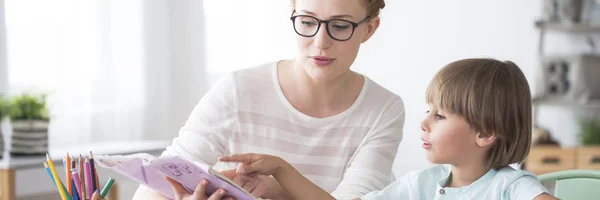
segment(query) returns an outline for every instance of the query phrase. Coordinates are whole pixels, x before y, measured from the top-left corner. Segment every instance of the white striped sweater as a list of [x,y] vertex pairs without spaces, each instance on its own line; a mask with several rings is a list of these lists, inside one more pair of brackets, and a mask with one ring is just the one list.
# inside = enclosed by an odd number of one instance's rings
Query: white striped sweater
[[[210,164],[217,164],[218,169],[230,169],[236,167],[222,163],[216,163],[219,156],[243,153],[258,153],[275,155],[281,157],[290,163],[307,178],[339,199],[346,199],[359,197],[371,191],[380,190],[392,181],[391,169],[402,135],[404,120],[404,106],[401,98],[372,81],[366,75],[363,87],[355,103],[345,111],[337,115],[325,118],[314,118],[299,112],[287,101],[279,85],[276,62],[233,72],[221,79],[200,101],[194,109],[178,136],[162,155],[177,155],[194,160],[201,160]],[[158,195],[149,191],[142,186],[136,193],[134,199],[159,199]]]

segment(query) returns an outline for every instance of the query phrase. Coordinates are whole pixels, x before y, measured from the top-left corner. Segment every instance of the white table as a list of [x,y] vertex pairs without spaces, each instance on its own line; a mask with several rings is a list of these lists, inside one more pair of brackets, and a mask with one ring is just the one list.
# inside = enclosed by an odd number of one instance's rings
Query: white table
[[[88,144],[66,148],[52,148],[49,150],[50,156],[55,165],[59,166],[63,165],[63,158],[68,153],[73,156],[84,155],[88,155],[91,150],[94,156],[107,155],[121,155],[137,153],[157,153],[161,152],[169,145],[171,141],[117,141],[113,142],[108,142]],[[12,200],[16,199],[15,184],[15,173],[17,170],[32,169],[43,169],[42,162],[46,161],[46,156],[41,156],[39,157],[7,157],[0,160],[0,200]],[[115,192],[111,192],[113,196],[116,196],[116,188]],[[112,200],[117,198],[108,198]]]

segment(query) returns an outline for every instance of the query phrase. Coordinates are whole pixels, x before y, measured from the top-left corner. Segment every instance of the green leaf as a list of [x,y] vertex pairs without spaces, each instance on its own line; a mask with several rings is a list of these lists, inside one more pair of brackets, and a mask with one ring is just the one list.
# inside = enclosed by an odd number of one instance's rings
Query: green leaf
[[593,120],[584,120],[580,122],[580,139],[582,144],[585,145],[600,145],[600,121],[596,119],[591,119]]
[[12,111],[12,103],[6,97],[2,96],[0,96],[0,121],[2,121],[5,117],[9,116]]
[[14,97],[12,101],[14,108],[10,115],[12,120],[49,120],[48,113],[46,107],[45,95],[36,96],[29,94],[22,94],[22,95]]

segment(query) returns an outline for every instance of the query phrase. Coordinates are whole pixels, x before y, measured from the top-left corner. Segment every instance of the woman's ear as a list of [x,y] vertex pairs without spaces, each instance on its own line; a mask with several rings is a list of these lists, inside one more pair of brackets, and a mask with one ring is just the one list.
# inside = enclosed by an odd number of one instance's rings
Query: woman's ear
[[374,17],[367,22],[367,32],[362,39],[361,43],[363,43],[367,41],[373,36],[375,32],[378,28],[380,24],[380,19],[377,15],[377,17]]
[[481,147],[486,147],[490,146],[494,144],[496,138],[496,134],[495,133],[485,134],[478,132],[477,134],[476,143]]

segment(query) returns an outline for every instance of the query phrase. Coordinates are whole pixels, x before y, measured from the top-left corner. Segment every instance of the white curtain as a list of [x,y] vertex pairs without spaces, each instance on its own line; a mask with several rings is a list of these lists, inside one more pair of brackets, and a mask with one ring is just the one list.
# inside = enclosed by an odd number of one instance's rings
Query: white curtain
[[91,0],[6,0],[6,14],[8,50],[8,78],[11,95],[26,92],[47,92],[51,118],[50,147],[96,142],[120,140],[163,139],[173,138],[204,90],[203,64],[202,1]]
[[6,51],[5,22],[4,4],[4,0],[0,0],[0,94],[2,94],[7,91],[8,86],[7,73]]
[[219,0],[205,0],[204,3],[206,19],[207,55],[207,69],[212,83],[219,79],[223,74],[231,71],[255,66],[262,63],[274,61],[278,59],[289,58],[296,55],[295,33],[290,19],[292,8],[291,0],[231,0],[227,1]]

